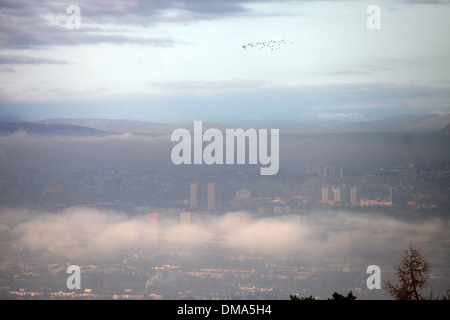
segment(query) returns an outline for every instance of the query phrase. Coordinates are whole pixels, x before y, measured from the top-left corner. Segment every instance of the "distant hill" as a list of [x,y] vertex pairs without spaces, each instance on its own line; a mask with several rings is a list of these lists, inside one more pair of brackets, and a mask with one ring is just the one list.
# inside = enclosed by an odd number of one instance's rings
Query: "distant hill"
[[152,134],[157,135],[170,133],[177,127],[175,126],[165,124],[140,121],[117,119],[45,119],[47,120],[38,121],[39,124],[61,124],[82,126],[105,132],[120,134],[126,133],[145,134]]
[[450,123],[446,125],[441,131],[442,134],[450,134]]
[[86,127],[74,125],[62,124],[41,124],[37,123],[17,122],[0,122],[0,135],[8,135],[23,131],[28,134],[48,135],[71,136],[93,136],[104,135],[108,133],[102,131]]
[[[450,121],[450,115],[446,115],[426,114],[420,115],[402,114],[379,119],[369,120],[346,121],[340,120],[306,119],[294,119],[287,121],[275,123],[278,128],[283,129],[283,132],[288,132],[294,134],[304,133],[309,134],[340,133],[408,133],[412,134],[433,133],[439,133]],[[267,121],[264,125],[268,128],[270,127],[274,128],[273,123]]]
[[444,114],[446,115],[442,115],[427,119],[417,124],[407,127],[407,132],[416,133],[422,133],[437,132],[443,130],[449,123],[450,125],[450,114]]
[[25,121],[20,118],[14,116],[6,115],[0,115],[0,122],[13,122],[17,123],[28,122],[26,121]]
[[[357,121],[294,119],[287,121],[268,121],[264,123],[247,123],[247,126],[239,126],[216,122],[203,122],[203,130],[210,128],[216,128],[222,131],[228,128],[234,128],[241,127],[245,129],[250,127],[257,128],[279,128],[281,134],[316,134],[339,133],[408,133],[412,134],[439,133],[450,123],[450,114],[441,115],[431,114],[416,115],[404,114],[375,120]],[[82,136],[131,133],[137,135],[149,135],[154,136],[169,135],[177,128],[193,129],[193,122],[179,125],[142,121],[118,119],[71,119],[62,118],[58,119],[48,119],[36,122],[0,121],[0,134],[10,134],[20,130],[32,134],[63,135]]]
[[[413,127],[418,124],[433,118],[438,117],[438,115],[432,114],[415,115],[407,114],[402,114],[398,115],[392,116],[389,117],[372,121],[368,127],[372,128],[377,129],[376,132],[401,132],[408,131],[408,127],[409,128]],[[440,131],[439,130],[434,131]]]
[[375,120],[351,122],[336,124],[336,128],[340,131],[357,132],[368,132],[391,133],[432,133],[439,132],[446,124],[450,122],[450,115],[442,115],[430,114],[416,115],[405,114],[401,115],[397,115]]
[[[40,124],[57,124],[76,125],[90,128],[106,132],[120,134],[127,133],[149,135],[155,135],[153,136],[171,134],[176,128],[185,128],[189,130],[193,129],[193,123],[177,125],[151,122],[130,120],[116,119],[48,119],[36,122]],[[237,126],[228,125],[217,122],[203,122],[203,130],[210,128],[216,128],[220,130],[224,130],[227,128],[234,128]]]

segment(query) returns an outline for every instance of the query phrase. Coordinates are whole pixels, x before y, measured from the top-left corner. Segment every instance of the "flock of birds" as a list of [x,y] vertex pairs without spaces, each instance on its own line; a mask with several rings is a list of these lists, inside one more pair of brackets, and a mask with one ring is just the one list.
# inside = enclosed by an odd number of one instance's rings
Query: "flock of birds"
[[244,50],[251,49],[256,49],[261,50],[267,48],[271,50],[276,50],[280,49],[282,45],[289,44],[293,44],[293,42],[288,39],[283,39],[281,40],[272,40],[261,42],[249,43],[245,45],[242,46]]

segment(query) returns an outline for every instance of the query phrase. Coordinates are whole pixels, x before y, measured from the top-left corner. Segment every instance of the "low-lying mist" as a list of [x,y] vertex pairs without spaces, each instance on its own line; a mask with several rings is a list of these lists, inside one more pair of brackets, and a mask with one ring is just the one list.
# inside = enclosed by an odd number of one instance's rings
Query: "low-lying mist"
[[68,255],[77,259],[111,259],[132,255],[139,252],[178,252],[182,254],[203,254],[205,249],[216,246],[231,250],[238,253],[276,256],[280,257],[298,255],[318,260],[327,259],[345,254],[355,254],[361,251],[370,251],[377,257],[385,252],[394,252],[407,247],[409,242],[423,243],[424,247],[431,241],[438,241],[447,246],[450,239],[450,222],[441,218],[426,218],[419,221],[410,221],[381,214],[362,213],[339,211],[318,211],[304,215],[286,215],[275,217],[262,217],[246,212],[230,212],[223,215],[196,215],[193,223],[181,223],[176,215],[167,216],[160,224],[147,222],[147,215],[128,217],[125,213],[81,207],[70,207],[59,213],[17,212],[11,209],[2,209],[2,216],[18,217],[22,214],[24,219],[14,226],[4,222],[0,225],[3,233],[7,231],[14,240],[15,247],[35,251],[45,251],[59,255]]
[[[365,211],[313,210],[307,213],[272,216],[243,211],[220,214],[198,214],[191,223],[180,223],[179,213],[167,213],[162,224],[149,224],[146,216],[89,207],[72,206],[58,212],[47,212],[26,210],[28,203],[24,202],[22,209],[4,207],[0,209],[0,238],[5,266],[11,256],[27,262],[74,264],[80,265],[138,261],[150,269],[165,262],[199,268],[264,269],[264,273],[277,272],[273,265],[305,271],[302,276],[311,281],[305,287],[305,295],[315,294],[320,286],[327,295],[340,288],[365,288],[366,266],[374,264],[381,266],[383,280],[393,275],[395,264],[411,241],[419,246],[432,266],[431,287],[440,294],[450,282],[450,221],[443,217],[393,215]],[[171,143],[170,136],[151,137],[127,134],[98,137],[76,137],[36,136],[19,133],[0,138],[0,177],[5,181],[19,181],[19,172],[30,169],[61,172],[114,168],[131,171],[154,170],[163,167],[171,169],[170,152],[175,143]],[[425,161],[448,161],[450,146],[446,137],[437,135],[417,135],[361,134],[355,135],[280,136],[280,171],[303,174],[306,161],[336,162],[355,172],[397,164]],[[185,195],[166,193],[182,201],[187,199],[188,186],[198,178],[193,166],[185,165],[171,179],[179,183]],[[98,204],[102,199],[89,203],[84,198],[76,201],[71,199],[62,204]],[[41,193],[29,187],[25,192],[37,194],[28,201],[40,201]],[[297,282],[285,290],[287,295],[298,286]],[[228,174],[217,171],[216,175],[226,179]],[[157,176],[159,184],[167,181]],[[129,201],[131,207],[142,205]],[[21,197],[10,192],[7,196]],[[148,193],[155,189],[145,189]]]

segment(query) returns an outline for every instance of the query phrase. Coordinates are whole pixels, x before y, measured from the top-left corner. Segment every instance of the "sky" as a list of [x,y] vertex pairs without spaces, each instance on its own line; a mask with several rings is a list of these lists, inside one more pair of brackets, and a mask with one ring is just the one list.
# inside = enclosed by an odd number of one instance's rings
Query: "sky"
[[[353,120],[376,119],[398,114],[450,113],[450,40],[449,1],[402,0],[390,1],[261,1],[244,0],[144,1],[62,1],[0,0],[0,116],[9,115],[28,120],[39,120],[51,118],[93,118],[124,119],[171,123],[191,122],[195,120],[232,122],[239,120],[253,121],[290,120],[299,118]],[[369,29],[366,22],[374,14],[366,11],[371,4],[380,8],[380,29]],[[74,3],[80,10],[79,29],[68,28],[67,23],[77,16],[67,8]]]

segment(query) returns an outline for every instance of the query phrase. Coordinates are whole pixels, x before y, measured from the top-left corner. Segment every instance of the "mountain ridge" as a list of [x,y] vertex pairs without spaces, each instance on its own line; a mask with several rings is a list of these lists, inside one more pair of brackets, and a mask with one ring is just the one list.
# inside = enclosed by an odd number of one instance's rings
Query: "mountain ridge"
[[69,136],[102,136],[107,135],[110,133],[98,130],[91,128],[81,126],[64,124],[44,124],[25,122],[0,122],[0,135],[8,135],[20,132],[24,132],[28,134],[48,135]]
[[[450,124],[450,114],[439,115],[435,114],[412,115],[408,114],[402,114],[379,119],[360,121],[354,121],[295,119],[288,121],[273,121],[246,123],[242,126],[238,126],[227,123],[207,121],[202,122],[203,131],[209,128],[216,128],[222,131],[228,128],[279,128],[282,134],[329,134],[352,133],[389,133],[420,134],[448,132]],[[64,135],[86,136],[93,135],[123,134],[148,135],[156,136],[163,135],[170,135],[176,128],[182,128],[192,131],[193,123],[177,124],[154,122],[139,120],[117,119],[106,119],[58,118],[48,119],[32,122],[27,122],[10,117],[11,121],[7,121],[8,117],[1,117],[0,122],[0,134],[10,134],[21,130],[29,134]]]

